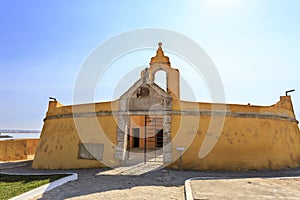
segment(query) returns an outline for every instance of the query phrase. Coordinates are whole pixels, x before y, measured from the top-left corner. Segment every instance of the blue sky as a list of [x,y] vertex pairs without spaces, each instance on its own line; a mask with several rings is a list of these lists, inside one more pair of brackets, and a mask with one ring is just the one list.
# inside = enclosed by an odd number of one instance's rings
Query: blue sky
[[[150,27],[168,29],[184,34],[199,44],[207,53],[215,64],[223,81],[227,103],[270,105],[278,101],[280,95],[284,95],[285,90],[296,89],[292,96],[296,115],[300,117],[300,22],[300,1],[260,0],[220,0],[166,1],[40,1],[30,0],[26,1],[0,0],[0,96],[0,128],[16,128],[41,129],[48,103],[48,96],[55,96],[62,104],[72,104],[73,87],[82,64],[92,50],[104,41],[120,33],[139,28]],[[142,62],[148,63],[150,58],[156,52],[146,52],[137,55]],[[127,57],[126,64],[122,69],[125,73],[133,69],[126,66],[134,66],[138,63],[132,62]],[[103,90],[101,94],[97,94],[95,101],[110,99]],[[209,101],[207,94],[197,94],[197,101]],[[176,67],[176,57],[169,56],[174,67]],[[183,62],[177,62],[184,69]]]

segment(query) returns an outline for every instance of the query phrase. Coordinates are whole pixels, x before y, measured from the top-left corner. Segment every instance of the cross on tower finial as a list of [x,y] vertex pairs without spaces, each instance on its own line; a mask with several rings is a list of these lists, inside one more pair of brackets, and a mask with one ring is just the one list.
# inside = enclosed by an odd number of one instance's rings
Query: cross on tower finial
[[159,42],[158,45],[160,49],[162,45],[162,42]]

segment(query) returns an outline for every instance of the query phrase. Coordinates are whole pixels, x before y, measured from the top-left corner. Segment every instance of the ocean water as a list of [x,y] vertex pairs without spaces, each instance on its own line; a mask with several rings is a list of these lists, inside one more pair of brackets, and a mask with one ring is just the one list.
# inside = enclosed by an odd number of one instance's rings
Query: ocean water
[[17,139],[36,139],[40,138],[40,133],[3,133],[0,135],[8,135],[13,137],[11,138],[0,138],[0,140],[4,140]]

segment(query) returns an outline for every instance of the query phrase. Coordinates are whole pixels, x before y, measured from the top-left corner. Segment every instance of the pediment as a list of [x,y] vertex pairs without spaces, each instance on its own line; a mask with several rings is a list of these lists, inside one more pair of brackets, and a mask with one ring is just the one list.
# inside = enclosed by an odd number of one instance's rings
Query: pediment
[[169,94],[163,89],[153,82],[149,80],[147,81],[142,80],[144,79],[140,79],[132,85],[120,98],[121,99],[143,98],[171,98],[170,94]]

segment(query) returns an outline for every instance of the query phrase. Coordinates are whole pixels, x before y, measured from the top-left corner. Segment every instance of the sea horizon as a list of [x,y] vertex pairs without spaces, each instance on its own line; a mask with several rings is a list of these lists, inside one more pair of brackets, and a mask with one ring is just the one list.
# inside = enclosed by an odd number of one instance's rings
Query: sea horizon
[[40,138],[41,131],[40,130],[32,129],[31,130],[25,129],[0,129],[0,136],[9,136],[7,137],[0,138],[0,141],[4,140],[19,139],[36,139]]

